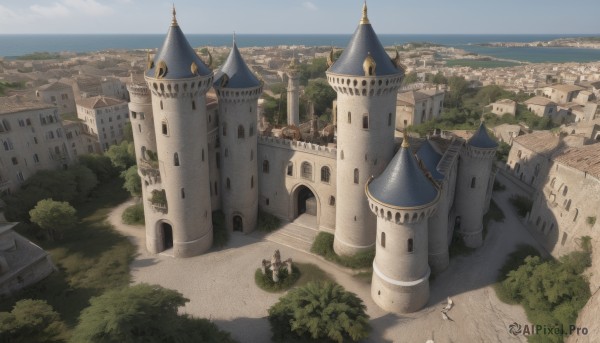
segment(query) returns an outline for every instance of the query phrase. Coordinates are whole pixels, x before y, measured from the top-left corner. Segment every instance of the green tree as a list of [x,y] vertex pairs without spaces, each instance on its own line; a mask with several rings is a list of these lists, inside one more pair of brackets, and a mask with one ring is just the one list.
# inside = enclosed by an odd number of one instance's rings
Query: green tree
[[332,107],[332,102],[336,97],[336,93],[333,89],[328,83],[326,79],[316,79],[314,80],[310,80],[307,87],[305,89],[305,94],[308,99],[313,102],[315,111],[315,115],[319,116],[325,113],[327,109]]
[[418,76],[416,72],[411,72],[407,74],[406,74],[403,80],[403,84],[406,85],[410,84],[415,83],[418,81]]
[[96,175],[93,171],[86,167],[82,165],[73,165],[67,172],[72,176],[76,183],[76,189],[77,193],[76,200],[81,202],[85,200],[89,196],[91,192],[98,184],[98,179]]
[[124,171],[121,174],[121,176],[124,180],[123,188],[127,190],[132,196],[137,197],[141,196],[142,192],[141,185],[141,179],[138,173],[137,165],[136,167],[135,165]]
[[435,84],[448,84],[448,80],[439,70],[437,74],[433,76],[432,81]]
[[298,66],[299,72],[299,80],[300,84],[306,86],[309,80],[317,78],[325,78],[326,76],[325,72],[326,72],[328,68],[327,63],[327,59],[322,57],[313,59],[310,63],[303,63]]
[[0,342],[4,343],[55,342],[62,341],[61,336],[64,334],[65,326],[58,313],[54,311],[52,307],[42,300],[37,300],[25,299],[16,302],[11,312],[0,312]]
[[63,231],[75,226],[77,222],[76,211],[69,203],[56,201],[49,199],[45,199],[39,201],[35,207],[29,212],[31,221],[47,232],[48,237],[53,240],[61,239]]
[[134,286],[108,291],[102,295],[91,299],[90,306],[82,311],[78,324],[74,330],[71,342],[101,343],[110,342],[135,343],[152,343],[233,342],[228,333],[221,331],[212,323],[205,319],[200,319],[178,314],[178,309],[189,301],[176,291],[163,288],[157,285],[139,284]]
[[131,122],[128,122],[124,124],[123,129],[123,139],[126,141],[130,142],[134,142],[132,125]]
[[340,343],[346,340],[358,341],[367,337],[371,329],[368,322],[369,317],[365,312],[366,308],[361,299],[354,294],[345,290],[342,286],[329,282],[311,282],[302,287],[293,289],[269,309],[269,318],[274,341],[281,342],[286,341],[331,341]]
[[111,146],[105,155],[109,157],[113,165],[120,170],[125,170],[136,163],[135,154],[135,150],[133,142],[122,141],[120,144]]
[[448,85],[450,89],[449,94],[447,94],[446,99],[447,103],[451,106],[458,106],[462,105],[462,96],[466,94],[468,89],[468,82],[461,76],[453,76],[448,79]]
[[112,163],[110,158],[108,156],[96,154],[88,154],[79,156],[79,163],[85,166],[91,170],[95,173],[100,182],[108,181],[118,175],[118,171]]

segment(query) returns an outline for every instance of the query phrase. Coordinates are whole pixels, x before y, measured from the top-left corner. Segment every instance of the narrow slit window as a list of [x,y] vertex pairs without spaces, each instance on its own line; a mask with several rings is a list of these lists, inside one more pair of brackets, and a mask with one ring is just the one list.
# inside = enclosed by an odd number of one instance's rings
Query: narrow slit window
[[174,166],[180,166],[180,162],[178,153],[175,153],[174,156]]
[[412,253],[414,249],[413,239],[411,237],[409,240],[408,238],[407,245],[407,251],[410,253]]
[[354,168],[354,183],[357,184],[359,183],[359,171],[357,167],[355,170]]

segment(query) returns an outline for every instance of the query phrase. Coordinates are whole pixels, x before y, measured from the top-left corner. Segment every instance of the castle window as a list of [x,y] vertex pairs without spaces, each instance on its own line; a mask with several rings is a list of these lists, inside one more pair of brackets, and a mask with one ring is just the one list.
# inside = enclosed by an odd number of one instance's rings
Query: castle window
[[369,115],[367,114],[363,114],[362,123],[363,130],[364,129],[368,129],[369,127]]
[[214,189],[215,195],[219,196],[218,195],[218,184],[215,180],[214,185]]
[[330,175],[331,173],[329,167],[325,166],[321,168],[321,181],[324,182],[329,183],[330,181]]
[[181,198],[184,199],[185,199],[185,193],[184,188],[181,188]]
[[522,154],[522,151],[520,150],[518,150],[517,155],[518,158],[521,158]]
[[552,188],[555,186],[556,178],[553,178],[550,185]]
[[293,162],[289,162],[287,166],[287,175],[289,176],[293,176]]
[[566,201],[565,208],[566,211],[569,211],[570,209],[571,204],[571,200],[569,199],[570,200]]
[[168,135],[168,128],[167,123],[166,121],[162,121],[162,134],[164,135]]
[[329,201],[329,205],[331,206],[335,206],[335,198],[334,196],[330,196]]
[[264,160],[263,162],[262,169],[263,173],[268,174],[269,172],[269,162],[268,160]]
[[578,211],[579,213],[578,209],[575,209],[575,214],[573,220],[573,222],[576,222],[578,215]]
[[254,187],[254,178],[255,177],[251,176],[251,189],[255,188]]
[[359,183],[359,172],[358,168],[355,168],[354,171],[354,183],[357,184]]
[[238,128],[238,135],[237,133],[238,138],[244,138],[245,136],[245,131],[243,126],[241,125],[239,125]]
[[348,112],[348,124],[351,124],[351,112]]
[[270,202],[269,198],[266,198],[265,202],[268,207]]
[[132,118],[135,119],[136,119],[137,113],[133,111],[131,113]]
[[414,249],[413,243],[413,239],[411,237],[409,240],[408,238],[407,245],[407,251],[408,253],[412,253]]
[[196,105],[195,101],[192,101],[192,110],[196,110]]
[[312,178],[312,165],[308,162],[303,162],[301,166],[301,175],[303,178],[311,180]]
[[138,124],[138,130],[141,134],[142,131],[141,124]]
[[476,179],[474,176],[471,181],[471,188],[475,188],[476,184]]
[[226,186],[228,190],[231,188],[231,183],[229,178],[227,178],[226,181]]
[[180,166],[180,162],[178,153],[175,153],[174,156],[174,166]]
[[388,126],[392,126],[392,113],[389,113],[388,116]]
[[217,152],[216,155],[216,163],[217,169],[220,169],[220,153]]
[[163,103],[161,99],[160,104],[160,109],[163,110]]
[[227,135],[227,126],[225,122],[223,125],[222,131],[222,135],[225,136]]
[[568,187],[566,185],[563,190],[563,191],[562,195],[565,196],[566,196],[566,195],[568,191]]
[[380,240],[380,244],[384,249],[386,245],[386,237],[385,232],[381,232]]

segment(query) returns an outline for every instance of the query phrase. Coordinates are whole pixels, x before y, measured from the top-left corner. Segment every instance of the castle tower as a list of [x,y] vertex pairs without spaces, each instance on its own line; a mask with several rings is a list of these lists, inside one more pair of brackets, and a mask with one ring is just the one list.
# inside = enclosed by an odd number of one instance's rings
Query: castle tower
[[173,257],[187,257],[201,254],[211,247],[213,239],[207,147],[207,120],[205,94],[212,85],[213,73],[196,54],[189,44],[178,24],[173,8],[173,19],[162,48],[158,52],[145,73],[145,79],[151,92],[157,151],[157,162],[160,172],[162,189],[156,189],[151,196],[154,211],[162,214],[161,219],[156,222],[147,223],[147,244],[151,252],[158,252],[173,247]]
[[449,204],[447,197],[450,187],[448,178],[436,169],[442,158],[442,154],[437,151],[429,140],[426,140],[419,148],[416,154],[419,161],[426,169],[429,173],[432,179],[437,183],[440,190],[440,199],[437,206],[436,212],[429,218],[428,229],[428,260],[430,268],[434,274],[447,268],[449,263],[448,238],[448,220]]
[[287,97],[287,125],[292,125],[299,126],[300,122],[299,113],[299,98],[300,92],[299,79],[298,66],[294,57],[288,68],[287,73],[288,78]]
[[243,59],[238,49],[234,39],[233,47],[228,57],[215,79],[214,86],[219,100],[221,156],[222,204],[227,230],[242,231],[246,233],[254,230],[256,226],[258,206],[257,143],[257,121],[258,99],[262,93],[263,85],[249,69]]
[[439,200],[439,191],[418,166],[417,162],[409,147],[407,136],[405,136],[402,147],[381,175],[374,179],[369,180],[365,188],[370,208],[377,217],[377,232],[376,253],[373,265],[373,274],[371,286],[371,295],[376,304],[385,310],[398,313],[414,312],[420,309],[427,303],[429,296],[429,283],[430,269],[428,263],[428,219],[433,215]]
[[469,139],[460,153],[455,199],[455,204],[457,215],[456,223],[458,231],[462,236],[466,246],[473,248],[478,247],[482,245],[483,217],[488,205],[485,201],[489,202],[488,192],[491,192],[491,184],[493,184],[493,177],[492,168],[498,144],[489,137],[483,120],[475,134]]
[[370,176],[379,174],[393,157],[396,107],[396,95],[404,74],[390,58],[382,46],[369,21],[365,4],[361,21],[350,42],[340,57],[327,71],[328,82],[337,93],[337,184],[336,227],[334,245],[335,253],[342,255],[350,255],[373,248],[375,242],[376,220],[370,213],[367,201],[364,195],[364,185]]

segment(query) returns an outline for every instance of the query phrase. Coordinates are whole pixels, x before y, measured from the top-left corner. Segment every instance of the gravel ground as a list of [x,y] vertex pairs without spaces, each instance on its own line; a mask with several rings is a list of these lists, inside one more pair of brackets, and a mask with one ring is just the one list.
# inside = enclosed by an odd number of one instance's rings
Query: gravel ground
[[[502,303],[496,297],[492,285],[505,258],[519,243],[536,244],[534,240],[523,226],[507,198],[520,190],[499,175],[498,179],[508,187],[505,191],[494,194],[494,198],[506,217],[503,223],[492,223],[483,246],[471,255],[454,258],[447,270],[435,277],[431,284],[431,296],[428,305],[421,311],[407,315],[398,315],[387,313],[377,307],[370,297],[370,285],[316,256],[302,252],[274,243],[260,240],[260,235],[232,234],[228,246],[223,249],[188,259],[175,259],[161,255],[152,255],[146,252],[144,245],[144,227],[123,225],[120,219],[122,211],[133,202],[128,202],[116,207],[109,217],[111,224],[138,245],[139,252],[131,266],[131,272],[135,283],[146,282],[177,290],[191,301],[181,311],[196,316],[209,318],[221,328],[230,332],[239,342],[269,342],[270,332],[266,317],[268,308],[276,302],[281,295],[264,292],[254,285],[254,273],[263,258],[269,258],[275,249],[280,249],[283,260],[291,256],[294,261],[317,264],[348,290],[357,294],[367,305],[373,331],[367,342],[424,342],[432,338],[436,343],[455,342],[526,342],[526,338],[512,336],[508,331],[508,324],[515,322],[522,324],[528,323],[522,307]],[[452,297],[455,305],[448,314],[452,321],[444,321],[440,313],[447,296]]]

